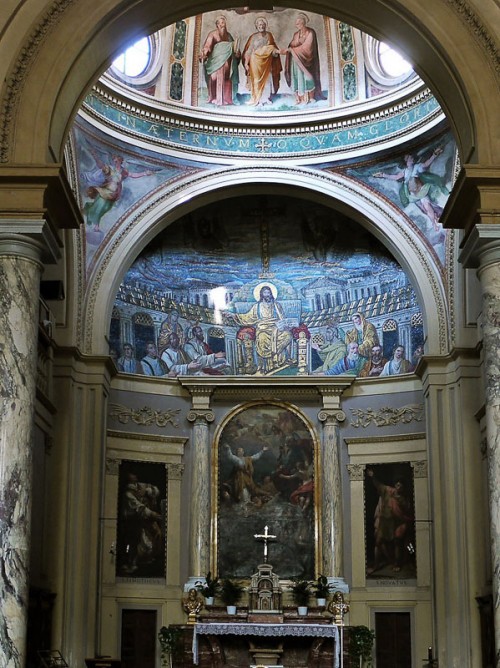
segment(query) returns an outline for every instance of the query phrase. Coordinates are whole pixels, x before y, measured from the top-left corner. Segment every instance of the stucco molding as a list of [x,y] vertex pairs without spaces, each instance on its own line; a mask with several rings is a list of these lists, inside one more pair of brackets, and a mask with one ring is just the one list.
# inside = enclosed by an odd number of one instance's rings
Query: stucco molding
[[5,90],[0,109],[0,163],[5,163],[9,161],[11,150],[11,140],[15,135],[13,128],[19,102],[25,81],[41,47],[47,39],[65,12],[76,0],[55,0],[50,6],[39,22],[31,32],[20,49],[17,59],[6,82]]

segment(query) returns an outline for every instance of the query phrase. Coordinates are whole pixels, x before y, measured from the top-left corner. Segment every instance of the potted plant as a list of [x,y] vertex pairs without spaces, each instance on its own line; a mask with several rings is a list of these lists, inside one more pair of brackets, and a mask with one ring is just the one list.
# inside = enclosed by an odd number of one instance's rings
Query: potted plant
[[307,616],[307,608],[311,592],[311,584],[308,580],[297,577],[292,579],[292,583],[291,590],[294,601],[297,606],[299,615],[303,616]]
[[312,585],[313,592],[316,596],[317,600],[317,605],[320,607],[326,607],[326,600],[328,596],[331,591],[331,586],[328,581],[327,577],[325,575],[319,574],[317,578]]
[[205,577],[205,582],[197,584],[196,587],[200,593],[204,596],[206,605],[213,605],[215,596],[216,596],[220,588],[219,578],[217,577],[212,578],[210,570]]
[[353,626],[349,628],[349,656],[356,661],[360,667],[364,666],[368,667],[372,666],[372,652],[375,634],[374,631],[363,625]]
[[162,626],[158,634],[158,638],[161,646],[161,663],[164,668],[172,668],[173,665],[172,660],[172,656],[178,645],[181,633],[180,629],[172,627]]
[[239,582],[226,578],[221,582],[220,589],[220,598],[226,606],[227,612],[229,614],[236,614],[236,607],[240,600],[243,594],[244,588]]

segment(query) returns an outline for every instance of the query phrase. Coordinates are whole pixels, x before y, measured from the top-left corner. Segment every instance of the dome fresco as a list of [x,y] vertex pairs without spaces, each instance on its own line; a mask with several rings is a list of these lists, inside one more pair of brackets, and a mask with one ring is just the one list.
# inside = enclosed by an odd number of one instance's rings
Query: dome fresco
[[248,8],[231,8],[182,19],[149,37],[149,61],[145,65],[144,38],[137,44],[137,62],[134,58],[134,47],[120,56],[108,72],[105,80],[113,78],[138,93],[168,104],[177,109],[194,107],[206,112],[239,117],[276,117],[324,111],[365,103],[373,98],[394,94],[398,89],[421,83],[408,64],[387,46],[343,22],[327,17],[288,8],[275,8],[271,10],[255,10]]

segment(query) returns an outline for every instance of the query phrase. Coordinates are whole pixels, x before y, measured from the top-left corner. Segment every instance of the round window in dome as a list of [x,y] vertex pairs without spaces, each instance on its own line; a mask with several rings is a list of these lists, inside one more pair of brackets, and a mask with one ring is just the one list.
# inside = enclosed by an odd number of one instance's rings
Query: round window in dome
[[151,57],[151,44],[149,36],[141,39],[128,48],[113,61],[113,68],[126,77],[139,77],[146,71],[150,63]]
[[411,64],[406,60],[396,51],[384,42],[380,42],[378,50],[379,61],[381,68],[388,77],[398,78],[406,74],[409,74],[412,70]]

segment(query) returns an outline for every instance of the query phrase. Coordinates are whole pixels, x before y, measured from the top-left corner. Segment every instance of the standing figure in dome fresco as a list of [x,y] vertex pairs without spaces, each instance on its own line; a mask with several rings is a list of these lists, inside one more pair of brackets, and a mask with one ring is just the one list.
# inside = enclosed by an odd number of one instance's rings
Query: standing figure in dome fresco
[[287,48],[282,50],[281,54],[286,56],[285,65],[285,80],[295,94],[295,104],[307,104],[319,100],[325,99],[321,89],[320,64],[317,36],[315,30],[307,26],[309,19],[305,13],[298,13],[295,24],[297,30]]
[[223,14],[216,18],[216,29],[208,34],[199,57],[203,65],[208,93],[208,103],[220,106],[238,104],[237,95],[239,80],[238,67],[241,54],[234,39],[227,29],[227,20]]
[[375,326],[367,320],[361,312],[358,312],[353,314],[352,318],[353,328],[347,331],[345,339],[346,344],[352,342],[356,342],[358,345],[358,353],[366,358],[370,357],[373,347],[380,345],[378,335]]
[[263,374],[268,373],[285,365],[288,361],[286,352],[292,341],[292,336],[282,306],[275,298],[272,287],[266,284],[261,286],[258,295],[258,302],[252,306],[247,313],[228,315],[239,325],[254,325],[256,330],[255,347],[258,360],[258,366],[257,373]]
[[262,104],[268,104],[272,102],[272,95],[277,94],[280,83],[280,75],[282,68],[279,49],[271,32],[267,31],[268,25],[267,19],[261,16],[255,20],[256,32],[249,37],[243,51],[242,60],[251,93],[251,97],[247,104],[255,106]]
[[405,154],[404,159],[404,167],[395,173],[376,172],[372,175],[376,178],[382,178],[401,182],[399,193],[401,203],[404,208],[413,203],[429,218],[435,231],[439,231],[439,218],[444,210],[435,202],[436,190],[448,196],[449,192],[442,177],[429,171],[430,166],[444,150],[438,146],[426,160],[417,161],[412,154]]

